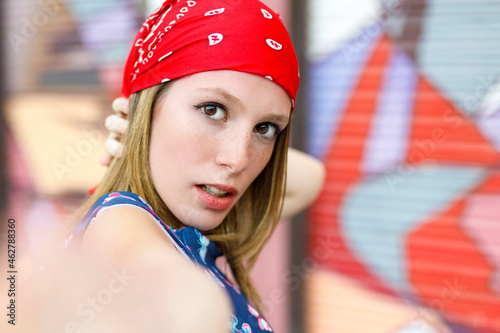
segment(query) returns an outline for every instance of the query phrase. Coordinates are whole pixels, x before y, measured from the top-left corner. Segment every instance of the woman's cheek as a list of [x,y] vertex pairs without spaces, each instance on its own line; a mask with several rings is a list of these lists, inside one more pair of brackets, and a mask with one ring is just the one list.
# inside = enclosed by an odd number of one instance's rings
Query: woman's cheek
[[254,165],[259,168],[258,175],[265,168],[269,161],[272,155],[274,146],[270,146],[272,147],[263,147],[262,149],[258,149],[256,153],[256,156],[254,161]]

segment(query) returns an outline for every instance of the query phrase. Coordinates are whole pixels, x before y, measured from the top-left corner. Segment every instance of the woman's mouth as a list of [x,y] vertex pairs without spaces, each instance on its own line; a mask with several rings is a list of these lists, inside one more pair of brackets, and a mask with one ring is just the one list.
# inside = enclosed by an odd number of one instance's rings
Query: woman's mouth
[[236,199],[237,190],[232,187],[223,185],[208,185],[205,184],[201,185],[196,185],[198,197],[203,204],[207,207],[214,210],[224,210],[230,207]]
[[219,198],[223,198],[230,194],[230,192],[226,192],[218,189],[212,186],[206,185],[200,185],[200,188],[206,192]]

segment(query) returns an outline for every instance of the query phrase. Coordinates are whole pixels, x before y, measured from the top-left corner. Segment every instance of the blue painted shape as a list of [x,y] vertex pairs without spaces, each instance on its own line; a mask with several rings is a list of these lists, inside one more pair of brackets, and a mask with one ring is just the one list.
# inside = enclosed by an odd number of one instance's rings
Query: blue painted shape
[[443,319],[447,325],[448,328],[454,333],[476,333],[478,332],[470,328],[467,328],[463,326],[456,323],[454,323],[448,320],[445,319],[447,318],[443,318]]
[[468,113],[473,112],[479,105],[480,100],[486,91],[483,87],[485,83],[488,86],[494,83],[496,78],[500,73],[500,22],[499,18],[500,8],[500,2],[488,0],[462,1],[458,4],[453,1],[445,0],[427,1],[428,6],[423,23],[423,30],[418,50],[419,67],[444,94],[448,99],[453,101]]
[[372,36],[362,36],[367,40],[361,45],[355,43],[358,37],[349,43],[343,48],[332,53],[321,60],[313,61],[309,64],[308,109],[307,125],[308,137],[307,151],[318,158],[322,158],[326,154],[329,144],[334,140],[338,123],[357,83],[361,72],[372,53],[373,49],[381,37],[381,33],[378,28],[379,33]]
[[385,73],[383,86],[379,96],[375,114],[371,125],[369,137],[364,148],[363,160],[361,166],[364,174],[374,175],[384,173],[395,168],[403,163],[406,156],[410,129],[412,122],[414,104],[415,88],[418,77],[415,66],[409,57],[396,47],[392,52],[388,67]]
[[[340,223],[343,234],[350,247],[359,259],[376,275],[396,290],[403,292],[408,291],[410,287],[407,274],[405,241],[409,233],[419,227],[419,224],[427,220],[443,210],[450,204],[481,183],[487,175],[487,170],[480,168],[472,168],[456,166],[444,166],[421,166],[406,174],[394,174],[367,180],[351,188],[340,211]],[[393,179],[398,179],[399,183],[394,183]]]
[[[124,6],[96,13],[90,20],[81,23],[79,28],[81,37],[83,42],[86,47],[97,55],[95,61],[101,64],[114,63],[120,63],[125,61],[130,50],[133,38],[136,34],[139,28],[137,25],[136,14],[128,7]],[[111,25],[109,17],[113,15],[113,21]],[[104,35],[102,31],[108,31]]]
[[[77,0],[67,0],[67,4],[75,15],[75,17],[79,22],[85,21],[100,13],[104,10],[108,10],[111,8],[118,8],[124,6],[124,2],[120,0],[103,0],[99,1]],[[125,1],[126,5],[128,5],[127,1]]]

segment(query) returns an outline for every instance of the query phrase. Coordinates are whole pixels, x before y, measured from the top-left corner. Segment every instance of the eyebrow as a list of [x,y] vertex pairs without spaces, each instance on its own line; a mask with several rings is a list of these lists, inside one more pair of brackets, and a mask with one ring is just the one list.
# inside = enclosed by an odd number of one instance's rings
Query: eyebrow
[[225,99],[229,102],[233,104],[237,104],[241,106],[243,105],[242,101],[222,88],[199,88],[199,90],[217,94],[224,98]]
[[285,124],[285,127],[289,122],[290,118],[282,115],[280,115],[274,114],[269,117],[270,122],[271,121],[276,122],[281,122]]
[[[199,90],[217,94],[228,101],[229,103],[236,104],[242,106],[243,102],[235,96],[230,93],[224,89],[219,87],[215,88],[199,88]],[[273,114],[269,116],[269,120],[272,121],[279,122],[283,122],[284,124],[288,124],[290,117],[288,117],[278,114]]]

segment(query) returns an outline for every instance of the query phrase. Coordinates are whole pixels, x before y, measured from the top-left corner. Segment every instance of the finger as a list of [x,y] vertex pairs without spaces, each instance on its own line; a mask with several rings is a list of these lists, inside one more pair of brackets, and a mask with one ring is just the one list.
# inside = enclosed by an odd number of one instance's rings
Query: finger
[[120,98],[116,98],[112,103],[112,108],[115,112],[124,116],[128,115],[128,99],[123,97],[118,97]]
[[99,163],[104,166],[109,166],[113,158],[113,156],[109,155],[104,155],[99,158]]
[[123,145],[118,141],[117,140],[117,136],[112,133],[111,133],[105,143],[105,148],[106,152],[112,156],[117,158],[121,157],[121,156],[123,152]]
[[126,131],[129,125],[129,121],[120,117],[116,115],[111,115],[106,118],[105,122],[105,126],[108,131],[117,133],[121,135],[125,134]]

